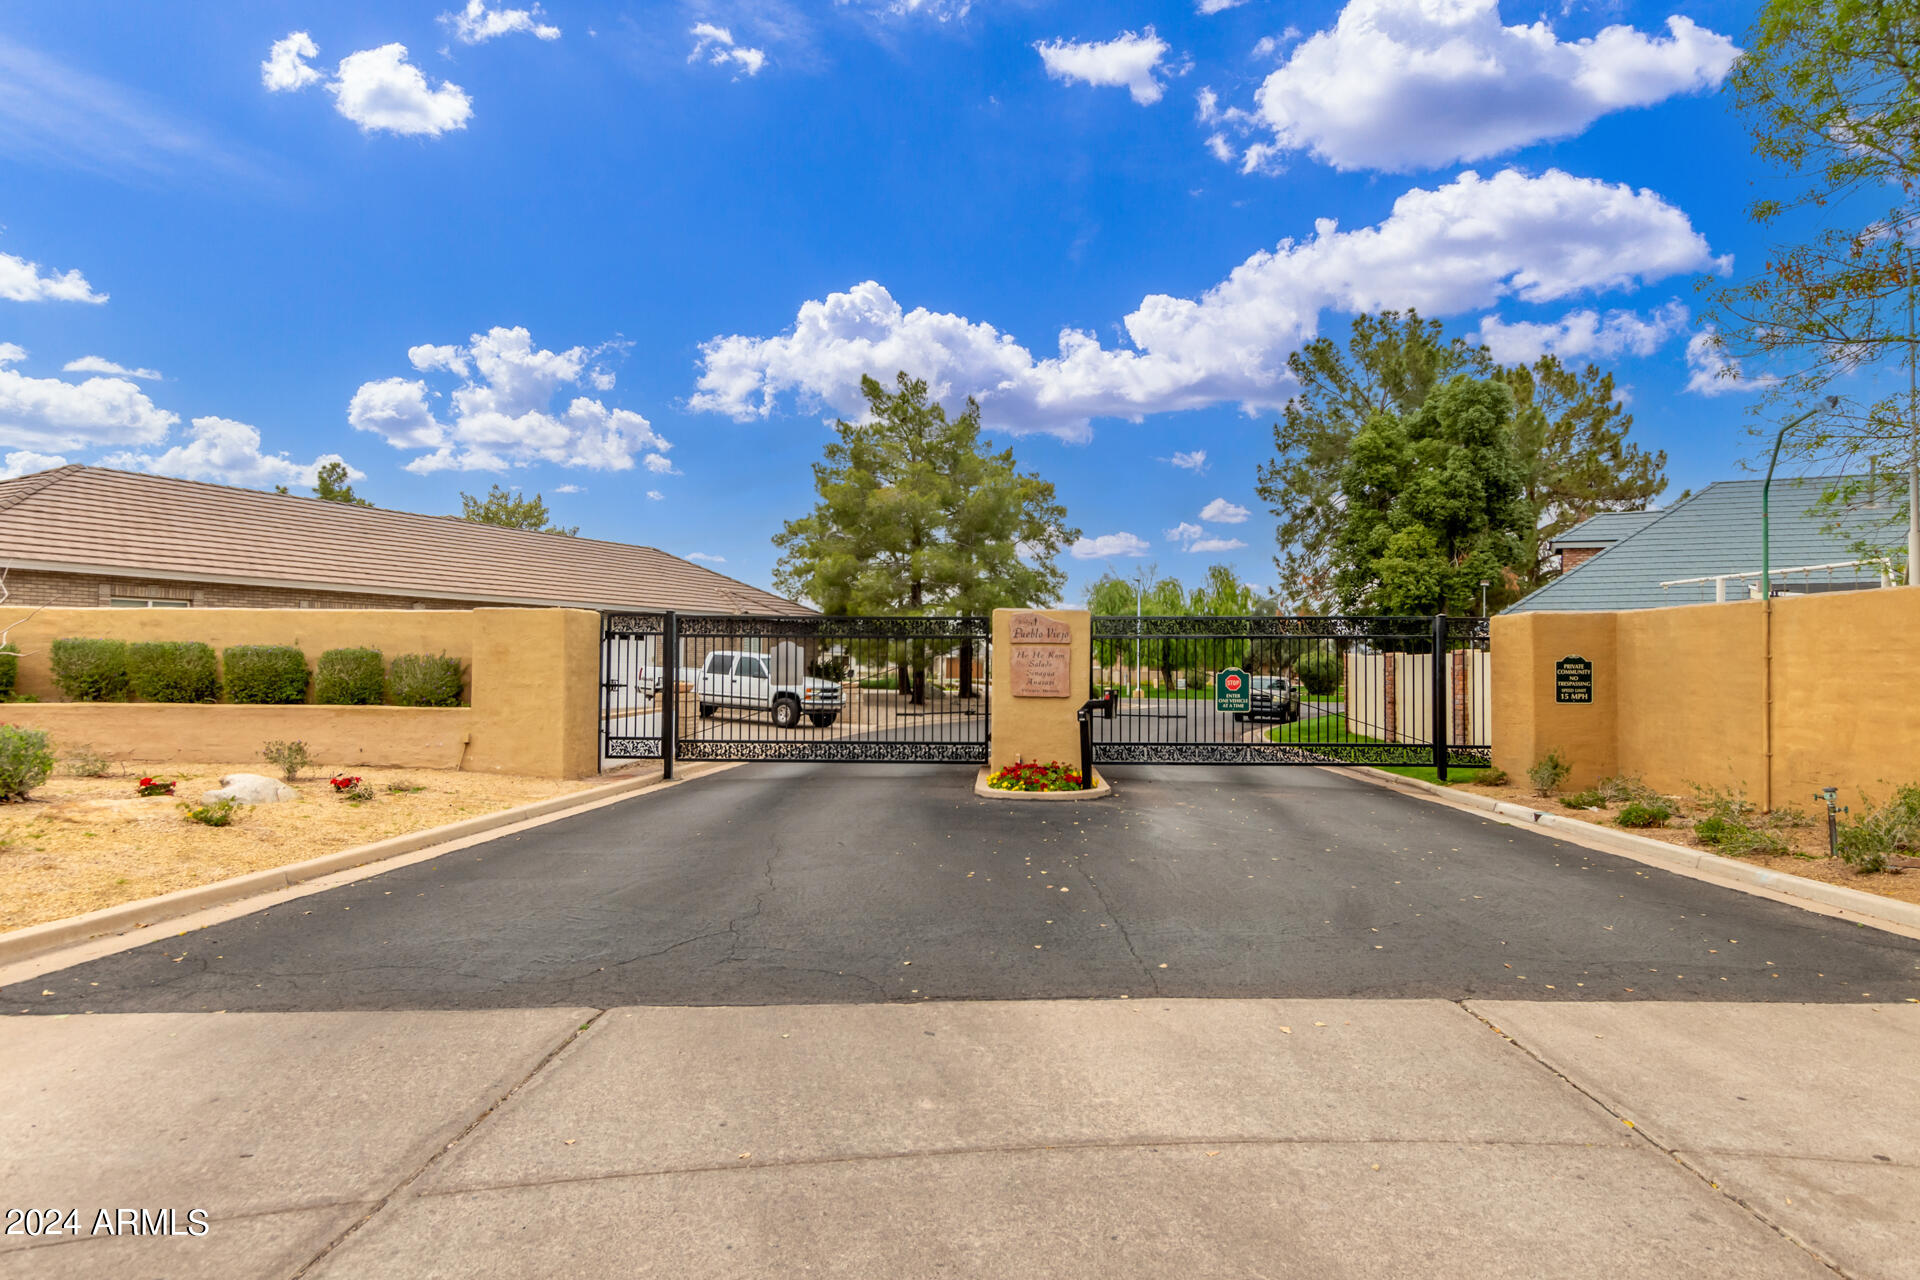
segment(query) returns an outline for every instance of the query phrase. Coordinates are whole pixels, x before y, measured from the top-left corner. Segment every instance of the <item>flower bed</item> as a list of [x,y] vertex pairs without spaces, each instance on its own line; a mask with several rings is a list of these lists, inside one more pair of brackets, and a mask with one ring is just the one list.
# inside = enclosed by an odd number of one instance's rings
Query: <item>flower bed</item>
[[1055,761],[1046,763],[1019,763],[1007,766],[989,778],[986,785],[996,790],[1022,792],[1072,792],[1086,789],[1085,780],[1078,770]]

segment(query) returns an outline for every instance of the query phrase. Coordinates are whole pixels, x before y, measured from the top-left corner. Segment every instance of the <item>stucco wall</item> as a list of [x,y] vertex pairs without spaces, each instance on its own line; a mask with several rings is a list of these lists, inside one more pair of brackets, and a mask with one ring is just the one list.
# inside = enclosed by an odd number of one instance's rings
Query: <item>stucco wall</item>
[[[1914,658],[1920,654],[1920,589],[1899,589],[1775,598],[1770,629],[1764,602],[1747,601],[1617,613],[1539,613],[1503,615],[1494,619],[1494,763],[1517,776],[1554,746],[1575,766],[1570,785],[1579,786],[1616,772],[1638,776],[1661,791],[1684,794],[1694,784],[1737,788],[1755,802],[1810,807],[1819,787],[1838,786],[1845,803],[1883,796],[1895,786],[1920,780],[1920,698],[1914,694]],[[1595,701],[1591,705],[1554,702],[1553,663],[1570,654],[1594,661]]]
[[1080,747],[1077,711],[1090,695],[1091,632],[1090,615],[1086,610],[1047,609],[1034,611],[1067,624],[1070,630],[1069,659],[1072,695],[1061,698],[1013,697],[1009,621],[1013,614],[1030,611],[997,609],[993,613],[990,768],[995,771],[1017,762],[1056,761],[1078,767]]
[[[83,742],[119,759],[211,763],[251,759],[267,739],[304,739],[324,765],[451,767],[549,777],[585,777],[598,770],[599,618],[592,612],[558,609],[478,609],[467,611],[259,609],[129,610],[0,608],[0,629],[12,625],[10,639],[21,649],[19,690],[48,701],[8,705],[0,713],[7,722],[49,729],[60,749]],[[241,644],[297,644],[312,664],[327,648],[375,647],[390,659],[405,652],[448,653],[466,666],[469,707],[454,709],[298,706],[278,707],[60,703],[48,669],[51,641],[60,637],[203,641],[218,650]]]

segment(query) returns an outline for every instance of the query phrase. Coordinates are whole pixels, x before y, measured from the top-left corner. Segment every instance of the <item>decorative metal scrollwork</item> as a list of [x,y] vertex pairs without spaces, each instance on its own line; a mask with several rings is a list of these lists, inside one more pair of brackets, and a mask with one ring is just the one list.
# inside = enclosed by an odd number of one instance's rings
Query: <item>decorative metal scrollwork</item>
[[663,754],[663,745],[661,737],[648,738],[610,738],[606,741],[604,754],[609,758],[630,759],[660,759]]
[[676,746],[676,759],[691,761],[780,761],[785,762],[979,764],[986,763],[986,743],[888,742],[849,740],[777,742],[682,739]]
[[665,616],[659,613],[603,613],[603,635],[629,635],[664,634]]
[[882,617],[823,616],[805,617],[682,615],[678,619],[678,633],[683,637],[851,640],[935,640],[956,643],[970,640],[984,645],[992,631],[988,619],[962,616]]
[[1275,638],[1407,642],[1433,638],[1432,617],[1328,617],[1306,616],[1183,617],[1134,617],[1123,615],[1102,615],[1092,618],[1092,635],[1099,640],[1145,639],[1228,639]]

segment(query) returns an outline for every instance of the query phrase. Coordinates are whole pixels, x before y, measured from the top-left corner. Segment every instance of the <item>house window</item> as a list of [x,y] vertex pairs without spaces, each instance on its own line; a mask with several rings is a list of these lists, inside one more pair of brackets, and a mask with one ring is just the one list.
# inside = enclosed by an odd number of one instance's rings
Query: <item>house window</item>
[[192,602],[185,600],[131,597],[114,596],[109,599],[109,607],[116,608],[190,608]]

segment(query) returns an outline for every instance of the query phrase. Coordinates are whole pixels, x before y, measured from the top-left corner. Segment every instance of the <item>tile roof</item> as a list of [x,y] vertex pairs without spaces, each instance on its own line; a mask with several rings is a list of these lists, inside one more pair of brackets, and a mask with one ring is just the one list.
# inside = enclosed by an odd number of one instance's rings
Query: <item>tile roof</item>
[[[1712,602],[1715,596],[1713,583],[1661,589],[1660,582],[1761,569],[1761,480],[1720,481],[1657,513],[1640,528],[1511,606],[1508,612],[1627,610]],[[1829,517],[1811,510],[1828,481],[1818,479],[1774,479],[1770,508],[1770,559],[1775,570],[1857,559],[1847,534],[1831,530]],[[1852,513],[1843,522],[1854,536],[1885,526],[1891,540],[1900,540],[1897,509],[1889,506]],[[1792,589],[1796,582],[1878,584],[1879,572],[1870,566],[1776,580],[1775,589]],[[1741,584],[1729,583],[1730,594],[1741,594]]]
[[1553,540],[1551,545],[1553,549],[1603,547],[1624,539],[1665,514],[1662,510],[1603,512],[1590,517]]
[[205,581],[495,603],[792,615],[813,613],[802,605],[652,548],[484,525],[453,517],[394,511],[103,468],[71,465],[0,482],[0,564],[25,569],[131,574],[158,579]]

